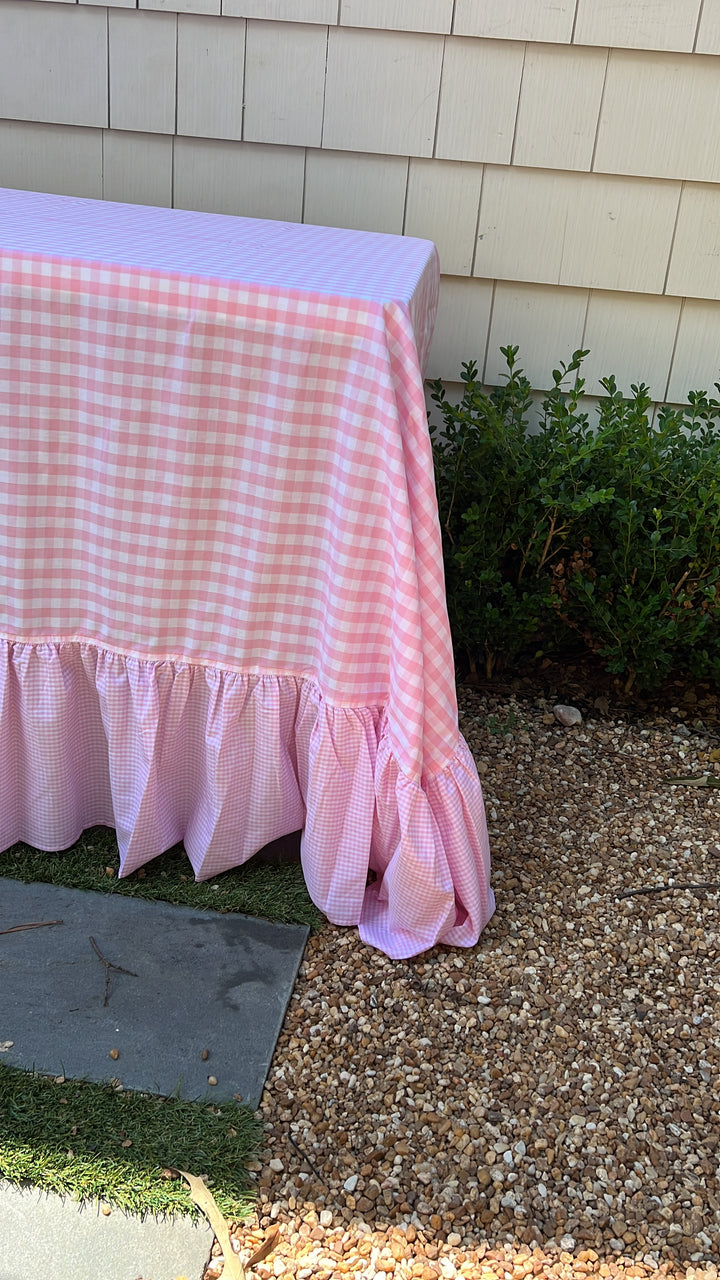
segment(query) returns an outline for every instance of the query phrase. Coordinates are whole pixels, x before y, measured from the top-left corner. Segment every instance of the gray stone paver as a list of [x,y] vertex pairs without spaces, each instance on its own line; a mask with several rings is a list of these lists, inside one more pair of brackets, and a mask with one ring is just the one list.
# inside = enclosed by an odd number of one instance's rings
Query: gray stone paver
[[213,1240],[212,1229],[185,1217],[139,1219],[114,1210],[106,1216],[95,1202],[79,1205],[72,1201],[33,1189],[19,1189],[0,1182],[0,1280],[26,1280],[30,1277],[46,1280],[175,1280],[182,1275],[188,1280],[200,1280],[210,1256]]
[[[214,1101],[240,1094],[249,1106],[257,1106],[306,940],[306,927],[279,925],[234,914],[222,914],[114,895],[0,879],[0,930],[32,921],[60,919],[63,924],[8,934],[0,937],[0,1042],[13,1042],[2,1058],[11,1065],[72,1078],[118,1079],[128,1088],[195,1099],[211,1093]],[[89,941],[92,937],[105,959],[137,976],[110,971],[108,1001],[104,1007],[105,969]],[[210,1088],[209,1075],[219,1082]]]
[[[124,897],[0,879],[0,930],[35,921],[62,920],[62,924],[0,935],[0,1042],[3,1061],[17,1067],[90,1080],[119,1079],[126,1088],[218,1101],[238,1095],[253,1108],[258,1103],[307,938],[308,929]],[[131,1217],[114,1209],[106,1215],[97,1204],[83,1204],[0,1182],[0,1280],[19,1280],[31,1275],[57,1280],[201,1280],[214,1238],[211,1229],[188,1218]],[[91,936],[105,959],[137,976],[109,971],[108,1002],[105,1006],[105,968],[90,943]]]

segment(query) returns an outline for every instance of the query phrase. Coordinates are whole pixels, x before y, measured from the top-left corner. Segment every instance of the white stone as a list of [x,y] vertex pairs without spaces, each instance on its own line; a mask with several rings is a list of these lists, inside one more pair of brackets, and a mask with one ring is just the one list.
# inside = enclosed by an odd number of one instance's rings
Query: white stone
[[553,713],[556,719],[565,727],[570,727],[577,724],[582,723],[582,713],[575,707],[570,705],[558,704],[553,707]]
[[354,1192],[357,1186],[358,1180],[358,1174],[353,1174],[347,1178],[343,1185],[345,1191],[350,1194]]
[[269,1161],[269,1168],[274,1172],[278,1173],[282,1173],[284,1169],[283,1163],[280,1159],[274,1158]]

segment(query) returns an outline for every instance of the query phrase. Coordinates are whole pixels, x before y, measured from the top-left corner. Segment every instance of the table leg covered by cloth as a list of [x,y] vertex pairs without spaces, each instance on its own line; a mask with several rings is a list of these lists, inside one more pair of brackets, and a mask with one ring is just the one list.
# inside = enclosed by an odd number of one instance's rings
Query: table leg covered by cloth
[[198,880],[240,864],[270,841],[302,827],[302,867],[311,897],[334,923],[358,926],[363,939],[395,958],[416,954],[438,943],[473,946],[493,910],[484,808],[477,770],[459,731],[433,472],[421,373],[433,327],[438,287],[437,254],[429,242],[393,236],[3,190],[0,206],[0,849],[22,840],[42,849],[62,850],[93,824],[116,828],[124,876],[182,840]]

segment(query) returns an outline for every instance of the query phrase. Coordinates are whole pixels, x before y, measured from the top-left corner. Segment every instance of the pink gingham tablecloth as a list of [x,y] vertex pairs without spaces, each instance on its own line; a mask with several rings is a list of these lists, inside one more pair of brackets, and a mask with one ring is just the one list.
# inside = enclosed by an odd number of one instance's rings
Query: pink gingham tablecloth
[[0,608],[0,849],[22,839],[39,848],[62,850],[93,824],[116,828],[124,876],[181,840],[199,880],[240,864],[272,839],[303,827],[302,858],[309,893],[333,922],[358,926],[362,938],[395,958],[416,954],[439,942],[471,947],[493,911],[484,807],[477,772],[458,725],[435,493],[421,372],[432,332],[438,289],[437,254],[428,242],[399,237],[4,190],[0,192]]

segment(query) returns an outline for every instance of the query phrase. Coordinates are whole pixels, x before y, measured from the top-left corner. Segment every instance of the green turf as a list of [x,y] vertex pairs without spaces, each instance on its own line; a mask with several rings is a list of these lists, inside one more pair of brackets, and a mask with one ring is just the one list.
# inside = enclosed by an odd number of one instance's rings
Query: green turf
[[209,1104],[141,1094],[87,1082],[65,1080],[61,1082],[0,1064],[0,1177],[16,1185],[28,1184],[78,1199],[97,1198],[131,1213],[196,1213],[183,1179],[167,1176],[172,1169],[183,1169],[205,1178],[221,1211],[230,1219],[243,1218],[253,1205],[253,1182],[245,1167],[260,1147],[261,1124],[248,1108],[235,1103]]
[[106,828],[95,828],[86,832],[74,846],[59,853],[45,853],[20,843],[0,854],[0,875],[28,882],[44,882],[74,888],[122,894],[202,909],[242,913],[281,922],[303,924],[314,930],[319,928],[324,918],[312,902],[307,892],[300,865],[295,863],[274,865],[252,861],[201,883],[195,883],[191,865],[181,845],[162,854],[128,877],[118,879],[119,855],[114,831]]

